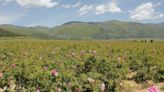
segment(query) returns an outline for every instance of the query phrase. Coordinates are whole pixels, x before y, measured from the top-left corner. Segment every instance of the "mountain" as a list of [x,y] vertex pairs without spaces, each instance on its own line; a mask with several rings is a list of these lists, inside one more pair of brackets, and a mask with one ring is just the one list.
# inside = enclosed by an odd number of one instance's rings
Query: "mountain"
[[62,25],[58,27],[53,28],[52,31],[55,36],[60,39],[62,38],[69,39],[116,39],[133,38],[164,38],[164,26],[161,26],[161,22],[160,24],[147,24],[132,22],[126,22],[114,20],[113,21],[99,22],[87,22],[89,23],[83,22],[72,22]]
[[158,24],[159,27],[164,28],[164,22],[162,22]]
[[6,36],[10,37],[17,36],[21,36],[21,35],[11,32],[5,30],[0,28],[0,36],[2,37]]
[[76,39],[74,40],[83,39],[117,39],[136,38],[164,38],[164,22],[162,23],[155,24],[151,23],[146,23],[146,24],[134,22],[126,22],[115,20],[111,20],[113,21],[97,22],[83,22],[75,21],[66,23],[60,26],[55,27],[51,28],[42,26],[29,27],[25,27],[10,25],[0,25],[0,29],[6,32],[4,36],[9,36],[6,34],[10,34],[11,33],[16,36],[21,36],[38,38],[45,39]]
[[4,25],[0,25],[0,28],[6,30],[6,31],[14,33],[25,37],[29,37],[40,38],[44,38],[42,39],[46,38],[50,38],[49,34],[48,36],[50,29],[51,28],[39,26],[33,27],[26,27],[11,25],[6,24]]
[[53,28],[52,27],[52,32],[56,38],[61,39],[93,39],[92,37],[96,34],[100,32],[101,32],[100,26],[99,28],[98,26],[86,23],[72,23],[70,24],[64,24],[64,25]]

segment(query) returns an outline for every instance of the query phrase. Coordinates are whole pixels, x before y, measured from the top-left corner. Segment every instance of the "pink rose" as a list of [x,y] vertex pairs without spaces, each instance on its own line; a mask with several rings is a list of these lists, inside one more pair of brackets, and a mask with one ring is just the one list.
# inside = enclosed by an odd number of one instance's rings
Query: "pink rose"
[[94,79],[90,78],[88,78],[88,80],[90,83],[94,83],[96,81]]
[[36,92],[40,92],[39,88],[38,90],[37,88]]
[[3,77],[3,73],[1,72],[0,74],[0,78],[2,78]]
[[57,88],[56,92],[57,90],[57,92],[61,92],[61,88]]
[[75,57],[76,55],[76,53],[74,52],[72,52],[72,57]]
[[80,92],[80,89],[76,89],[75,92]]
[[45,70],[48,70],[48,68],[46,67],[42,68]]
[[105,91],[105,84],[103,82],[100,86],[100,88],[102,92]]
[[149,88],[148,92],[159,92],[158,88],[157,87],[153,85],[153,86]]
[[80,53],[82,55],[86,54],[85,53],[85,50],[81,50]]
[[122,60],[121,57],[118,57],[118,61],[121,61]]
[[96,52],[95,50],[91,53],[96,54],[97,54],[97,50]]
[[16,64],[12,64],[12,67],[15,68],[16,66]]
[[51,74],[54,76],[58,76],[58,73],[56,69],[52,69],[54,70],[51,70]]

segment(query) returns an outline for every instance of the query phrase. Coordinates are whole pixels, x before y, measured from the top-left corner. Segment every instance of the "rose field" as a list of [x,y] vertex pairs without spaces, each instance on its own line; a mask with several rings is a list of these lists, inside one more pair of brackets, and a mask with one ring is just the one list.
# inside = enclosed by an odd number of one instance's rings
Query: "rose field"
[[[149,87],[153,84],[164,83],[164,42],[160,41],[132,41],[126,40],[118,41],[112,40],[114,41],[75,41],[53,40],[48,40],[26,39],[10,39],[8,40],[0,40],[0,92],[49,92],[135,92],[135,90],[140,90],[140,89]],[[159,90],[164,91],[164,87],[160,87]],[[142,85],[142,87],[136,86],[138,87],[132,86],[135,85]]]

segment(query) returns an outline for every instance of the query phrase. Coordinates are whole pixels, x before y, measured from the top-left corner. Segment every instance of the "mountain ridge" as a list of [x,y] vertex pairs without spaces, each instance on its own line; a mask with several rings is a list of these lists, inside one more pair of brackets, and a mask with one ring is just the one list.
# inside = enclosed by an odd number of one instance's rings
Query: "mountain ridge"
[[[19,35],[27,37],[31,37],[45,39],[116,39],[135,38],[164,38],[164,22],[158,23],[146,23],[132,22],[128,22],[116,20],[109,20],[111,21],[97,22],[89,22],[73,21],[65,23],[59,26],[53,27],[40,26],[27,27],[12,25],[8,24],[0,25],[0,29],[5,30],[9,32],[17,34],[17,36]],[[3,34],[3,36],[8,36],[6,32],[6,35]]]

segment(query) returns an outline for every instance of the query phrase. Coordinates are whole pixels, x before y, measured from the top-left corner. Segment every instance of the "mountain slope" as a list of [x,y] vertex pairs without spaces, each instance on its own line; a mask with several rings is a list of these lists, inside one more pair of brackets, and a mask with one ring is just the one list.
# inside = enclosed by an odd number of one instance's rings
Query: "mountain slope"
[[56,38],[63,39],[93,39],[91,38],[95,35],[94,34],[101,32],[101,29],[97,26],[89,24],[81,23],[72,23],[70,24],[66,24],[62,26],[58,27],[52,29],[52,32]]
[[161,24],[146,24],[131,22],[113,21],[108,21],[104,22],[95,22],[91,23],[79,22],[73,22],[67,23],[63,25],[56,28],[53,28],[53,32],[57,37],[73,39],[93,39],[107,39],[130,38],[164,38],[164,26],[161,26]]
[[82,39],[116,39],[135,38],[164,38],[164,23],[154,24],[147,23],[147,24],[132,22],[126,22],[114,20],[113,21],[97,22],[76,22],[78,21],[70,22],[66,23],[60,26],[59,26],[52,28],[40,26],[32,27],[23,27],[11,25],[0,25],[0,28],[9,32],[19,35],[27,37],[32,37],[46,39],[77,39],[75,40]]
[[0,28],[0,36],[3,37],[12,37],[21,36],[21,35],[11,32],[5,30]]
[[164,33],[164,29],[159,27],[155,24],[151,25],[150,24],[146,24],[131,22],[126,22],[114,21],[110,21],[108,22],[98,23],[98,26],[102,28],[106,33],[106,35],[107,33],[109,37],[114,38],[163,38],[164,36],[162,34]]
[[0,25],[0,28],[8,31],[13,33],[21,35],[27,37],[43,38],[50,38],[49,33],[50,29],[51,28],[38,26],[34,27],[24,27],[20,26],[8,25],[4,24],[6,25]]

